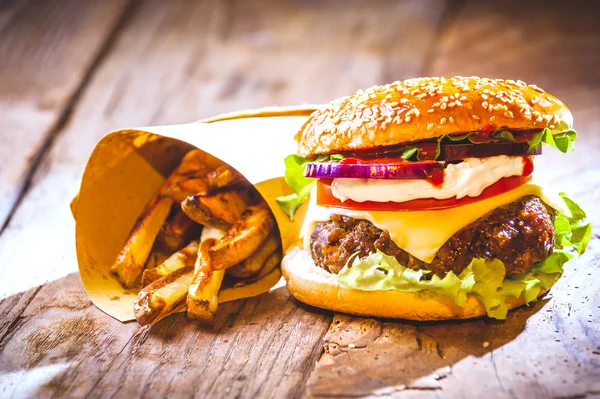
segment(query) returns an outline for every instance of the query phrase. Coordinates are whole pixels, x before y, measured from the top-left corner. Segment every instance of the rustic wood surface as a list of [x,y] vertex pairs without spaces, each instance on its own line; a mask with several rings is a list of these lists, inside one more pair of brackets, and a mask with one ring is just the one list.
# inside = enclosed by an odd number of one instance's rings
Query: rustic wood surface
[[119,323],[94,307],[86,297],[77,274],[69,200],[76,193],[82,169],[93,146],[103,134],[120,127],[185,122],[227,111],[270,105],[324,102],[362,87],[420,75],[478,75],[518,78],[538,84],[565,100],[572,110],[580,136],[576,154],[565,158],[549,152],[536,165],[536,172],[558,183],[585,207],[597,230],[600,225],[599,193],[600,99],[600,9],[595,2],[417,1],[336,2],[260,1],[234,2],[204,1],[0,1],[0,153],[5,161],[0,168],[0,225],[7,221],[0,235],[0,397],[161,396],[235,397],[370,396],[423,397],[600,397],[600,299],[597,274],[600,270],[600,236],[595,234],[586,255],[572,264],[549,296],[532,307],[511,312],[505,323],[486,320],[421,324],[338,315],[305,306],[292,299],[285,289],[221,306],[215,330],[201,329],[179,314],[150,327]]

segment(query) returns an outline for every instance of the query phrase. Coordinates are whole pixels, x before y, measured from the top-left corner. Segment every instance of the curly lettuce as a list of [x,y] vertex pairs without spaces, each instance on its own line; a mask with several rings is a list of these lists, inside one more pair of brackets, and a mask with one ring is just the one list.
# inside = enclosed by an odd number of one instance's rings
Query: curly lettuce
[[571,213],[571,217],[559,212],[555,218],[556,240],[556,247],[553,253],[545,260],[536,264],[532,269],[525,273],[506,277],[505,265],[498,259],[491,260],[476,258],[458,275],[451,271],[441,278],[425,270],[412,270],[402,265],[393,257],[378,251],[360,259],[355,257],[351,265],[348,263],[336,276],[337,281],[343,285],[357,289],[369,291],[384,290],[395,290],[403,292],[417,292],[425,290],[452,298],[458,306],[465,306],[468,295],[474,296],[483,304],[489,317],[496,319],[505,319],[507,314],[506,300],[510,297],[518,298],[522,296],[527,304],[536,301],[541,290],[549,289],[563,273],[563,265],[576,254],[584,254],[591,235],[591,224],[586,219],[585,212],[562,192],[560,193]]

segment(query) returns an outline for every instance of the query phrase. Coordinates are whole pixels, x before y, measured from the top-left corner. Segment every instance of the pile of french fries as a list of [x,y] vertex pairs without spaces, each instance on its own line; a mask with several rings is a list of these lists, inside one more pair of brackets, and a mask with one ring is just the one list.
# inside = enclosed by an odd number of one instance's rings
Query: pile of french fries
[[218,305],[218,294],[225,277],[234,280],[234,285],[242,285],[257,281],[271,272],[280,264],[282,255],[280,236],[273,216],[268,206],[250,183],[237,171],[226,165],[211,169],[203,161],[203,154],[196,149],[186,154],[177,168],[165,181],[146,206],[131,232],[129,238],[111,268],[111,272],[125,288],[143,285],[134,305],[135,318],[142,325],[152,324],[173,313],[186,310],[189,318],[207,324],[213,324]]

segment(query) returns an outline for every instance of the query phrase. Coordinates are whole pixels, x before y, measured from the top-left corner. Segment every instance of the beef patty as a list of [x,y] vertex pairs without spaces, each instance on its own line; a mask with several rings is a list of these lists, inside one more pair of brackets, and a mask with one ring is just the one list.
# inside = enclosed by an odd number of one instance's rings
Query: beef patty
[[473,258],[500,259],[504,264],[508,275],[522,273],[528,270],[536,263],[545,259],[552,253],[555,239],[554,218],[554,211],[546,206],[538,197],[528,196],[497,208],[455,233],[439,250],[431,263],[423,262],[398,247],[391,239],[388,232],[377,228],[368,221],[334,214],[329,221],[318,223],[311,237],[311,253],[316,265],[332,273],[338,273],[353,254],[363,257],[378,250],[397,259],[399,263],[412,269],[427,269],[440,276],[444,276],[450,270],[457,274],[463,271]]

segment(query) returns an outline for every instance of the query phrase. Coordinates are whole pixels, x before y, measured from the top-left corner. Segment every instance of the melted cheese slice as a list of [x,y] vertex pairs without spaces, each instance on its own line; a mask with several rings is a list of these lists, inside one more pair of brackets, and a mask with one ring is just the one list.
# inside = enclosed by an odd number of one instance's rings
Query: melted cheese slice
[[338,214],[358,219],[368,220],[379,229],[388,231],[393,241],[402,249],[419,259],[428,263],[432,261],[440,247],[455,233],[499,206],[513,202],[524,196],[533,195],[538,197],[549,206],[569,216],[569,211],[561,197],[534,183],[527,183],[502,194],[473,203],[457,207],[438,210],[410,211],[363,211],[321,206],[316,204],[316,192],[311,193],[309,206],[300,235],[304,242],[304,248],[310,251],[310,236],[317,223],[329,220],[331,215]]

